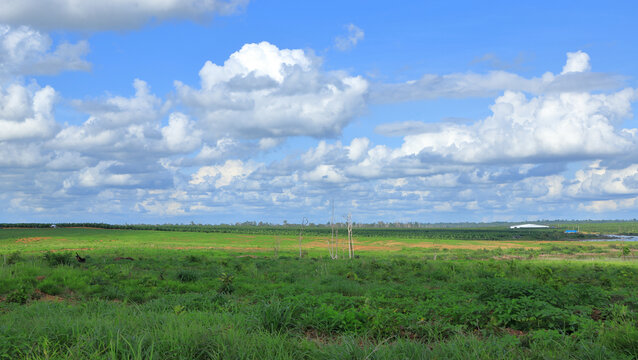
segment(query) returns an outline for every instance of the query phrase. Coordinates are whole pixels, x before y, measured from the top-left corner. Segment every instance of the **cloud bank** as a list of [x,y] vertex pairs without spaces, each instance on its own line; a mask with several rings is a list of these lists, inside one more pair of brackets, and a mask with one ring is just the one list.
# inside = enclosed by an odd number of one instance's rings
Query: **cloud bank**
[[45,1],[31,0],[4,0],[0,6],[0,22],[12,25],[28,25],[39,29],[52,30],[66,29],[81,30],[120,30],[138,28],[153,20],[158,21],[165,21],[170,19],[204,21],[216,14],[223,15],[231,14],[245,5],[249,1],[245,0],[138,0],[134,2],[123,0],[94,0],[90,1],[56,0]]
[[[461,212],[475,221],[503,220],[514,216],[553,217],[566,213],[586,215],[631,212],[638,206],[638,143],[632,107],[638,96],[636,89],[621,86],[618,77],[592,72],[589,55],[581,51],[568,53],[562,72],[529,79],[510,73],[427,75],[417,82],[381,85],[343,71],[324,71],[320,59],[308,50],[280,48],[267,42],[245,44],[219,65],[208,60],[199,71],[199,85],[175,81],[175,95],[165,98],[154,94],[150,84],[140,79],[133,80],[133,96],[106,95],[98,98],[70,101],[84,117],[82,123],[68,124],[54,116],[59,94],[50,86],[16,82],[0,87],[0,185],[5,190],[0,197],[10,205],[9,214],[66,214],[68,220],[93,214],[117,220],[120,213],[136,213],[143,219],[169,218],[174,219],[242,216],[278,222],[292,213],[323,220],[332,199],[364,221],[383,219],[441,221]],[[377,138],[360,135],[346,140],[343,131],[389,88],[396,91],[387,101],[423,100],[431,98],[486,96],[497,91],[485,118],[435,122],[399,119],[377,127]],[[301,137],[313,143],[291,151],[289,145]],[[38,56],[41,62],[51,54],[48,47],[36,47]],[[401,137],[392,146],[383,135]]]

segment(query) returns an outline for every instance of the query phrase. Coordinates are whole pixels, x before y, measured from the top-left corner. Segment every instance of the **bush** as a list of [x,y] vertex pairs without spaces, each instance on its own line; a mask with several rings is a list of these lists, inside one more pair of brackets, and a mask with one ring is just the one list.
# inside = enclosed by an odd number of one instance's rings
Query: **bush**
[[234,284],[233,286],[234,277],[232,274],[226,273],[222,273],[219,277],[221,284],[218,290],[219,293],[226,294],[231,294],[234,290]]
[[12,253],[7,257],[6,261],[8,265],[11,265],[23,260],[23,258],[20,252],[17,251]]
[[30,297],[30,293],[25,286],[20,288],[12,292],[7,296],[6,301],[10,303],[12,303],[25,304]]
[[186,257],[186,261],[189,262],[194,263],[198,263],[202,261],[203,260],[199,257],[194,255],[187,255]]
[[41,292],[50,295],[58,295],[63,292],[62,291],[62,287],[57,284],[51,281],[46,280],[41,283],[39,287]]
[[51,266],[66,265],[71,265],[73,262],[73,255],[68,252],[60,252],[58,253],[50,251],[44,254],[44,258],[45,262]]

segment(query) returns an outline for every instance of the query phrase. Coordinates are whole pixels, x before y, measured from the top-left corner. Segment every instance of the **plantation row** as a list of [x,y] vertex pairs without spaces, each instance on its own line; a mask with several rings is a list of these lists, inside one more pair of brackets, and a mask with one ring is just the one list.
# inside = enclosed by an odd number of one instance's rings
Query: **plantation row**
[[[514,230],[501,228],[497,229],[422,229],[386,228],[354,228],[355,237],[362,238],[376,237],[385,238],[410,239],[420,239],[429,240],[433,239],[452,240],[571,240],[586,239],[594,237],[593,235],[580,233],[565,234],[563,230],[557,229],[538,229],[530,230],[520,229]],[[262,226],[230,225],[175,225],[171,224],[157,225],[147,225],[143,224],[131,225],[117,225],[98,223],[64,223],[55,225],[60,228],[79,227],[127,230],[143,230],[166,231],[217,233],[259,235],[292,236],[299,235],[300,229],[299,225],[277,226],[266,225]],[[310,236],[331,236],[332,229],[327,225],[303,227],[303,234]],[[49,228],[52,224],[30,223],[28,224],[0,224],[0,228]],[[337,231],[341,233],[342,238],[345,234],[347,229],[337,227]]]

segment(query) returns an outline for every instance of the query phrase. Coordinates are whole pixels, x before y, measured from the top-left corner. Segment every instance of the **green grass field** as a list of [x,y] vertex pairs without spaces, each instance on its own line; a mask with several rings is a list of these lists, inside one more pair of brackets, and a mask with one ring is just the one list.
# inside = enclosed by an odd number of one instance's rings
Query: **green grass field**
[[[442,239],[367,235],[355,238],[356,259],[329,259],[326,235],[309,233],[302,241],[303,258],[299,258],[299,234],[220,233],[64,228],[0,229],[0,359],[449,359],[538,359],[561,358],[584,359],[634,359],[638,357],[638,263],[634,258],[638,243],[529,240],[518,238],[491,240]],[[81,264],[74,258],[76,252],[87,260]]]

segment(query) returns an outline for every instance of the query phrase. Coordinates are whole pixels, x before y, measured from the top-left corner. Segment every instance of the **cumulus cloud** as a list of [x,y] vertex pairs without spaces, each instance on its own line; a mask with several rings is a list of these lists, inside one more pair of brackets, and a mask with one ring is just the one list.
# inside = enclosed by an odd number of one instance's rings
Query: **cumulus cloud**
[[578,209],[584,210],[588,212],[600,213],[607,212],[612,212],[625,209],[635,209],[638,205],[638,197],[633,197],[624,199],[601,200],[593,201],[587,204],[580,204]]
[[211,184],[216,188],[227,186],[237,179],[244,178],[255,170],[256,165],[243,163],[241,160],[227,160],[223,165],[207,166],[202,167],[194,174],[193,174],[189,183],[192,185],[202,185]]
[[547,71],[540,77],[526,78],[514,73],[503,71],[491,71],[485,74],[469,73],[456,73],[443,75],[433,74],[425,74],[419,79],[393,84],[378,84],[371,89],[371,101],[381,103],[443,98],[490,97],[495,96],[504,91],[511,91],[524,92],[537,95],[546,93],[577,92],[617,89],[622,85],[623,81],[622,77],[608,74],[590,72],[589,55],[581,51],[571,53],[567,53],[567,61],[561,73],[557,75]]
[[85,1],[63,0],[52,0],[44,2],[37,0],[5,0],[0,7],[0,22],[15,25],[26,24],[37,28],[53,29],[102,30],[137,28],[153,20],[162,21],[173,19],[202,21],[209,19],[216,14],[224,15],[232,13],[246,4],[248,0],[138,0],[133,2],[126,0],[99,0]]
[[83,57],[89,52],[89,45],[85,40],[74,44],[66,43],[60,44],[51,52],[52,41],[49,36],[26,26],[13,27],[5,25],[0,25],[0,78],[10,79],[17,75],[27,75],[56,74],[63,71],[73,70],[86,71],[91,69],[90,65]]
[[567,61],[563,68],[561,74],[571,73],[586,72],[591,69],[590,62],[590,58],[588,54],[581,51],[575,52],[567,52]]
[[357,160],[364,156],[368,149],[370,145],[370,140],[367,138],[354,138],[348,148],[348,158],[353,161]]
[[303,180],[315,182],[341,183],[346,181],[346,179],[338,168],[334,165],[327,165],[323,164],[316,167],[316,168],[303,174]]
[[602,166],[600,161],[595,161],[586,168],[578,170],[575,174],[573,180],[566,191],[570,196],[582,198],[595,198],[612,196],[633,195],[638,195],[638,164],[631,164],[625,167],[615,169]]
[[335,46],[338,50],[345,51],[349,50],[356,46],[359,41],[363,40],[365,34],[363,30],[353,24],[347,25],[348,34],[345,36],[338,36],[335,40]]
[[36,86],[27,87],[19,84],[14,84],[4,88],[0,87],[0,130],[0,142],[7,141],[31,139],[45,139],[54,135],[58,126],[54,118],[53,111],[53,107],[56,97],[56,93],[53,88],[47,86],[43,88]]
[[185,115],[180,113],[172,113],[169,118],[169,124],[161,129],[162,136],[168,150],[177,153],[187,153],[200,148],[201,142],[201,131],[195,128],[195,124]]
[[42,148],[39,144],[33,143],[8,143],[0,141],[0,168],[33,168],[45,165],[50,157]]
[[156,120],[162,115],[163,107],[163,103],[161,99],[151,93],[149,85],[144,80],[134,79],[133,86],[135,90],[135,95],[130,98],[119,96],[115,96],[104,99],[77,101],[73,102],[77,108],[82,111],[91,115],[87,122],[102,129],[111,129],[116,127],[140,124]]
[[[123,174],[113,173],[109,171],[115,165],[121,165],[121,163],[114,161],[101,161],[96,166],[83,169],[83,170],[78,173],[76,178],[78,186],[85,187],[112,186],[118,187],[121,186],[129,186],[134,185],[138,182],[129,174]],[[66,188],[72,184],[68,182],[64,184]]]
[[134,80],[135,95],[129,98],[117,96],[94,100],[75,101],[75,105],[79,110],[89,114],[89,118],[80,125],[67,126],[58,133],[55,138],[50,141],[49,146],[58,150],[78,150],[98,156],[108,154],[118,154],[122,158],[128,158],[142,156],[151,152],[188,152],[194,150],[199,144],[198,132],[186,116],[182,114],[172,114],[169,118],[169,124],[164,129],[160,127],[162,117],[167,113],[167,104],[152,93],[147,83],[141,80]]
[[195,89],[176,81],[179,98],[197,117],[205,132],[204,137],[214,140],[228,135],[243,138],[278,138],[290,136],[335,136],[364,108],[368,84],[363,78],[349,76],[342,72],[321,72],[319,59],[301,50],[280,49],[269,43],[263,42],[256,44],[247,44],[230,56],[222,66],[208,61],[200,71],[201,89]]
[[491,109],[493,114],[488,118],[470,125],[440,124],[438,129],[428,132],[406,136],[399,153],[403,155],[423,156],[431,160],[452,161],[463,163],[474,163],[507,161],[550,161],[598,158],[621,154],[636,147],[635,133],[618,129],[614,126],[631,115],[631,104],[635,96],[633,88],[610,94],[566,93],[528,98],[523,94],[509,91],[497,99]]
[[[338,208],[355,210],[357,220],[395,219],[437,221],[461,212],[473,220],[527,216],[560,216],[567,210],[587,214],[603,211],[628,211],[638,206],[638,167],[635,160],[638,129],[626,128],[637,94],[635,89],[588,92],[573,85],[590,75],[589,58],[582,51],[569,55],[563,74],[543,76],[544,86],[509,73],[486,75],[501,79],[489,89],[514,87],[495,96],[490,115],[480,120],[455,119],[433,123],[406,121],[377,126],[376,133],[404,138],[397,146],[359,134],[353,139],[328,140],[328,136],[337,135],[368,103],[368,81],[342,72],[322,71],[319,60],[306,50],[280,49],[268,43],[247,44],[220,65],[208,61],[200,71],[201,86],[197,89],[177,82],[178,113],[171,101],[156,96],[146,82],[135,79],[133,96],[109,96],[73,101],[78,111],[86,114],[86,122],[70,125],[57,123],[53,117],[56,92],[50,87],[11,85],[0,88],[0,168],[0,188],[12,190],[0,194],[0,198],[22,212],[54,210],[83,217],[86,213],[109,214],[137,212],[152,222],[158,217],[223,216],[234,222],[237,215],[277,221],[295,213],[321,220],[327,214],[330,199],[338,200]],[[313,136],[306,151],[281,145],[290,136]],[[472,87],[473,78],[457,78],[448,94],[461,94]],[[575,169],[583,160],[591,164],[580,170]]]
[[160,201],[156,199],[146,199],[139,202],[134,206],[135,211],[141,212],[148,213],[152,215],[163,216],[171,216],[182,215],[186,213],[185,209],[182,203],[178,201],[172,200],[164,201]]

